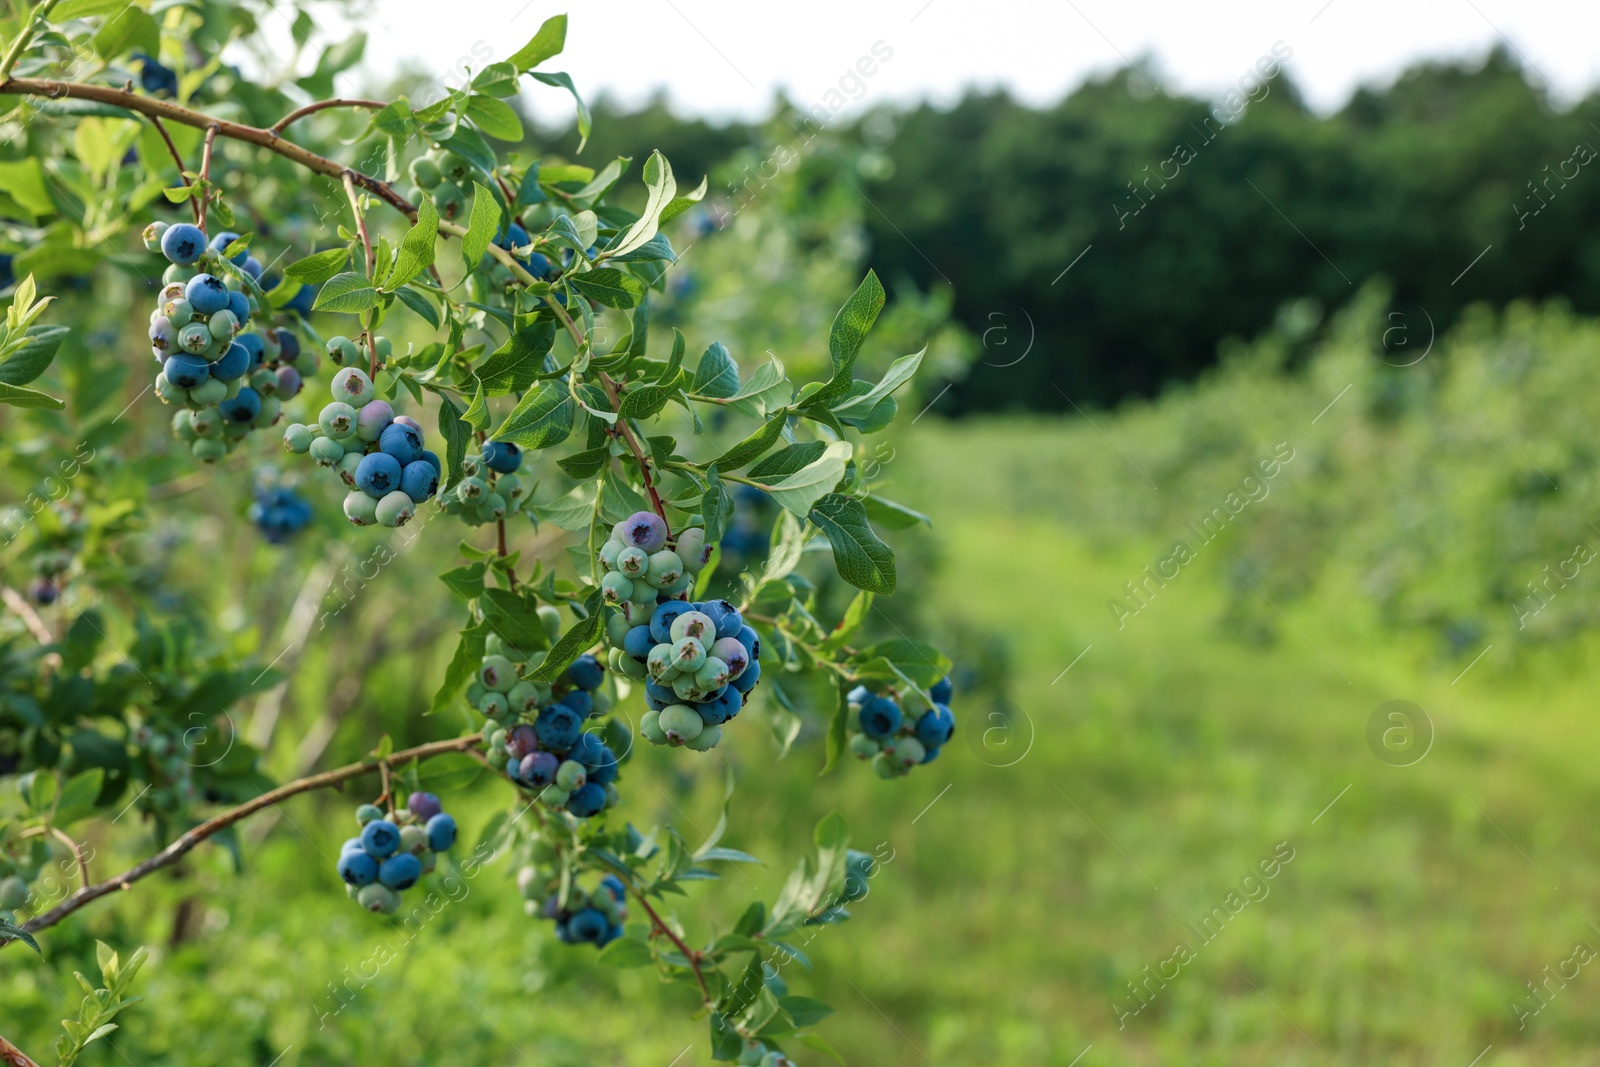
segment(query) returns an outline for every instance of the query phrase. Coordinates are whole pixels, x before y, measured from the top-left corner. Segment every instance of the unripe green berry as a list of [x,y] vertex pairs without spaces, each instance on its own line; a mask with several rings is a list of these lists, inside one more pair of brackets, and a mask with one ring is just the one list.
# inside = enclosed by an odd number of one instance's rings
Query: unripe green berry
[[286,451],[296,454],[307,454],[317,437],[310,427],[296,423],[288,426],[285,430],[283,441]]
[[561,789],[559,785],[553,784],[544,789],[539,795],[540,800],[551,807],[564,808],[570,796],[569,791]]
[[427,190],[437,187],[441,180],[442,176],[439,166],[431,157],[423,156],[412,161],[409,167],[409,172],[412,179],[419,188]]
[[346,455],[343,447],[337,440],[324,436],[314,438],[307,451],[319,466],[331,468]]
[[851,752],[858,758],[864,760],[870,759],[878,755],[882,748],[878,741],[862,733],[856,733],[850,738],[849,745]]
[[509,710],[509,702],[505,693],[491,691],[484,694],[478,703],[478,709],[486,718],[497,719],[507,714]]
[[194,434],[199,437],[215,437],[219,435],[223,425],[220,413],[214,407],[194,412],[179,412],[190,416],[190,424]]
[[344,336],[335,336],[328,339],[325,346],[325,351],[330,361],[340,366],[356,362],[361,355],[355,342]]
[[356,490],[347,494],[343,503],[343,511],[347,519],[355,526],[369,526],[377,524],[377,500],[360,490]]
[[660,712],[648,709],[641,717],[639,725],[639,733],[652,743],[658,745],[662,745],[667,743],[666,735],[659,725]]
[[684,747],[696,751],[705,752],[716,746],[720,740],[722,733],[721,725],[705,726],[699,735],[684,742]]
[[681,745],[697,737],[704,729],[704,723],[698,712],[683,704],[673,704],[660,711],[658,722],[659,727],[666,737],[669,744]]
[[664,549],[650,556],[645,578],[647,582],[658,589],[664,589],[674,586],[682,579],[684,572],[681,557],[670,549]]
[[573,760],[566,760],[559,765],[555,782],[563,790],[569,793],[581,788],[587,781],[587,772],[584,765]]
[[890,779],[900,776],[901,768],[892,756],[885,752],[881,752],[872,759],[872,766],[879,778]]
[[561,634],[562,628],[562,620],[559,610],[551,605],[543,604],[538,607],[537,612],[546,632],[548,638],[552,641],[557,640]]
[[370,822],[383,818],[384,814],[381,808],[373,804],[363,804],[356,809],[356,817],[359,825],[364,826]]
[[356,897],[358,903],[367,910],[382,914],[391,914],[398,908],[401,898],[400,893],[377,882],[374,882],[360,888]]
[[190,446],[195,457],[203,463],[214,463],[225,457],[227,453],[227,446],[220,440],[212,438],[199,438]]
[[626,576],[614,571],[605,574],[601,581],[601,589],[604,601],[609,604],[617,604],[632,597],[635,583]]
[[506,503],[504,498],[496,492],[490,492],[480,499],[477,510],[478,516],[486,522],[493,522],[504,518],[506,511]]
[[405,525],[415,515],[415,506],[412,500],[404,491],[394,490],[379,500],[377,511],[377,518],[380,525],[391,528],[395,528]]
[[347,451],[334,466],[334,469],[344,483],[350,487],[356,487],[356,473],[363,458],[361,454]]
[[475,509],[477,505],[488,493],[488,484],[480,478],[473,476],[467,476],[455,486],[455,493],[459,501],[465,504],[472,504]]

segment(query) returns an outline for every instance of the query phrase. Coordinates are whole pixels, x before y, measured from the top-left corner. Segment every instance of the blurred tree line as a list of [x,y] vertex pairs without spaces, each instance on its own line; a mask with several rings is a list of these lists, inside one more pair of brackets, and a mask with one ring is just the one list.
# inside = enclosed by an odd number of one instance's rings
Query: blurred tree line
[[[1002,94],[969,94],[952,108],[877,109],[826,134],[859,142],[886,158],[854,179],[871,243],[868,260],[892,284],[954,288],[953,312],[988,349],[938,404],[947,414],[1019,408],[1054,410],[1156,394],[1168,381],[1189,380],[1216,362],[1219,342],[1266,330],[1286,301],[1308,295],[1329,311],[1344,305],[1370,276],[1388,279],[1397,309],[1423,310],[1441,332],[1470,302],[1564,295],[1578,312],[1600,312],[1600,244],[1587,235],[1600,218],[1600,178],[1590,165],[1600,144],[1600,95],[1562,111],[1507,52],[1497,49],[1479,62],[1418,64],[1385,88],[1363,88],[1335,115],[1309,112],[1292,83],[1292,61],[1257,87],[1242,110],[1156,88],[1133,68],[1084,84],[1052,108],[1031,109]],[[772,122],[746,125],[680,119],[660,100],[630,112],[601,100],[586,160],[605,160],[624,148],[660,147],[688,182],[709,173],[713,195],[736,205],[750,184],[752,148],[757,167],[787,143],[803,160],[817,127],[781,101]],[[573,151],[575,133],[545,131],[536,137],[546,149]],[[1030,356],[1013,364],[1033,336]]]

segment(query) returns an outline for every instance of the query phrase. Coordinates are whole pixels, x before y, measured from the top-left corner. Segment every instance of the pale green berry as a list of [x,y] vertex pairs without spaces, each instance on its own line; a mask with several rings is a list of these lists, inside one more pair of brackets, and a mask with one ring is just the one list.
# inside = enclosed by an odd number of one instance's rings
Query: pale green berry
[[609,604],[617,604],[633,597],[634,583],[626,576],[617,572],[607,572],[601,580],[601,588],[604,600]]
[[728,683],[729,679],[729,669],[727,664],[717,657],[708,655],[702,664],[695,672],[695,680],[700,687],[708,692],[713,691]]
[[705,530],[697,527],[682,531],[677,538],[676,550],[686,571],[698,573],[704,564]]
[[358,904],[370,911],[382,914],[391,914],[398,908],[401,898],[400,893],[377,882],[374,882],[360,888],[356,897]]
[[696,703],[704,701],[709,695],[709,691],[703,687],[696,681],[693,673],[684,673],[673,679],[670,685],[676,695],[679,699],[687,702]]
[[608,614],[606,625],[607,642],[615,648],[621,648],[632,626],[622,611],[615,611]]
[[309,453],[319,466],[331,468],[342,459],[345,454],[343,446],[336,440],[322,435],[314,439],[308,449]]
[[646,575],[647,582],[658,589],[664,589],[674,586],[682,579],[684,572],[682,561],[677,553],[668,548],[650,555]]
[[631,578],[644,577],[649,569],[650,557],[641,549],[631,546],[627,546],[618,553],[616,557],[615,570]]
[[276,424],[282,416],[283,412],[282,401],[272,396],[262,397],[261,408],[251,423],[252,428],[261,429],[267,428]]
[[187,398],[187,391],[177,386],[173,385],[163,371],[156,376],[154,383],[154,390],[161,401],[168,404],[182,404]]
[[195,440],[197,433],[193,424],[193,413],[186,409],[180,409],[174,413],[171,426],[174,433],[182,442],[191,443]]
[[488,484],[476,476],[467,476],[456,485],[455,492],[458,499],[463,503],[472,503],[476,505],[488,492]]
[[403,852],[416,852],[421,846],[425,846],[427,841],[427,832],[419,825],[411,824],[401,828],[399,850]]
[[395,490],[382,498],[378,503],[377,516],[379,524],[386,527],[395,528],[405,525],[415,515],[415,506],[409,495],[400,490]]
[[210,378],[199,386],[189,391],[189,399],[195,403],[204,406],[212,406],[229,397],[228,384],[214,378]]
[[621,653],[621,649],[613,649],[619,655],[612,661],[612,668],[626,677],[637,680],[643,679],[649,676],[648,667],[632,657]]
[[582,787],[587,781],[587,771],[583,764],[573,760],[566,760],[559,765],[555,782],[560,788],[570,793]]
[[495,492],[490,492],[481,498],[478,504],[478,516],[486,522],[493,522],[504,518],[506,511],[506,503],[503,497]]
[[668,706],[659,713],[658,725],[670,745],[681,745],[697,737],[704,729],[704,723],[697,711],[683,704],[674,704]]
[[569,791],[561,789],[559,785],[553,784],[548,786],[539,794],[539,798],[543,803],[556,808],[564,808],[570,797]]
[[368,526],[377,524],[376,512],[378,500],[359,490],[355,490],[347,494],[343,503],[343,510],[346,517],[354,526]]
[[295,454],[306,454],[317,439],[316,435],[310,428],[303,424],[295,423],[286,428],[283,441],[286,450]]
[[213,463],[223,458],[227,453],[227,446],[220,440],[213,438],[200,438],[193,442],[191,449],[195,457],[205,463]]
[[318,423],[325,435],[330,438],[341,441],[355,434],[357,419],[356,409],[349,404],[339,401],[335,401],[325,406],[319,414]]
[[149,224],[142,233],[142,239],[147,251],[154,253],[161,251],[161,239],[170,224],[164,221],[158,220]]
[[647,667],[649,676],[660,682],[669,683],[681,673],[673,661],[673,645],[663,643],[653,647],[647,657]]
[[328,339],[325,346],[325,350],[328,357],[334,364],[342,366],[348,363],[353,363],[359,359],[360,353],[356,344],[348,338],[343,336],[335,336]]
[[683,637],[673,642],[670,646],[671,664],[680,671],[691,674],[699,670],[706,660],[706,651],[700,640],[694,637]]
[[880,778],[890,779],[900,776],[901,768],[894,758],[887,753],[881,752],[872,759],[872,765],[874,770]]
[[536,611],[544,627],[548,638],[552,641],[558,640],[562,630],[562,620],[559,609],[551,605],[541,604]]
[[915,736],[899,736],[891,739],[891,743],[884,746],[884,752],[889,755],[903,768],[909,768],[921,763],[926,754],[925,748]]
[[225,308],[212,314],[207,322],[207,327],[213,338],[225,343],[233,340],[240,330],[240,324],[237,317],[231,310]]
[[504,638],[497,633],[489,633],[485,639],[485,655],[506,655],[508,650]]
[[509,693],[518,682],[517,669],[510,659],[502,655],[488,655],[483,658],[478,674],[479,681],[488,689],[503,693]]
[[653,710],[647,710],[640,719],[639,728],[639,733],[652,743],[658,745],[667,744],[666,736],[660,727],[659,722],[660,713]]
[[354,487],[356,483],[356,473],[363,456],[359,453],[346,452],[334,466],[336,472],[347,486]]
[[358,409],[371,401],[375,394],[373,383],[366,373],[357,367],[348,366],[335,374],[330,384],[330,391],[334,401],[343,402]]
[[722,733],[721,725],[714,725],[703,728],[700,734],[684,743],[684,747],[696,751],[705,752],[716,746],[720,740]]
[[483,464],[480,456],[468,455],[463,458],[462,465],[463,476],[471,478],[480,477],[483,473]]
[[620,553],[627,547],[622,542],[609,538],[601,547],[598,552],[598,557],[601,563],[609,570],[613,571],[617,570],[617,559]]
[[532,715],[537,713],[540,701],[539,687],[530,681],[519,681],[507,694],[507,700],[513,710],[526,715]]
[[277,393],[279,385],[276,374],[270,370],[263,368],[251,373],[249,380],[251,387],[257,390],[263,397]]
[[671,638],[676,641],[686,637],[692,637],[699,641],[711,642],[715,640],[715,624],[707,614],[696,611],[689,611],[681,614],[674,619],[670,628]]
[[497,719],[507,714],[509,707],[509,702],[506,694],[498,692],[487,692],[478,702],[478,709],[486,718]]
[[191,303],[180,295],[166,300],[162,306],[163,313],[175,327],[182,327],[193,323],[196,314]]
[[526,488],[520,477],[515,474],[501,474],[496,478],[495,489],[508,501],[508,505],[512,503],[519,503],[525,498]]
[[190,416],[190,424],[195,435],[202,437],[212,437],[219,436],[223,425],[220,413],[214,407],[196,412],[179,412]]
[[862,733],[856,733],[850,738],[849,745],[851,752],[859,759],[866,760],[876,756],[881,750],[881,746],[878,741]]

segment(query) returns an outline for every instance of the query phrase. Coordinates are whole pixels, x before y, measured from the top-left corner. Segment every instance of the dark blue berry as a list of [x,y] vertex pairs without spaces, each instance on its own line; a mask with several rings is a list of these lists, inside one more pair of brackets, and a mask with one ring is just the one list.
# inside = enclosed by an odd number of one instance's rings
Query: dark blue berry
[[595,656],[587,653],[581,655],[572,663],[567,672],[573,682],[579,689],[591,691],[599,688],[603,681],[604,669]]
[[415,885],[422,872],[421,863],[417,856],[408,852],[392,856],[381,863],[378,868],[378,880],[387,887],[396,890],[403,890]]
[[364,851],[354,850],[347,850],[342,852],[337,864],[338,871],[342,879],[348,884],[359,887],[372,883],[378,877],[379,867],[378,861]]
[[561,753],[568,751],[577,740],[582,728],[583,717],[563,703],[554,703],[541,710],[534,724],[540,745],[551,751]]
[[395,824],[385,819],[379,819],[368,823],[363,829],[361,836],[362,845],[368,854],[381,859],[393,854],[398,847],[400,838],[399,831]]
[[457,826],[452,816],[440,812],[427,819],[426,826],[429,848],[435,852],[444,852],[453,847],[457,834]]
[[578,818],[587,818],[597,814],[604,809],[606,801],[604,786],[590,781],[571,794],[568,800],[567,811]]
[[497,473],[508,474],[515,472],[520,466],[522,459],[520,449],[514,443],[499,441],[489,441],[483,446],[482,457],[484,464]]
[[936,684],[928,692],[934,702],[947,705],[951,702],[953,694],[953,685],[951,679],[947,676]]
[[862,731],[870,737],[881,740],[895,733],[900,727],[902,720],[902,711],[898,704],[886,697],[876,696],[870,698],[861,706],[860,723]]

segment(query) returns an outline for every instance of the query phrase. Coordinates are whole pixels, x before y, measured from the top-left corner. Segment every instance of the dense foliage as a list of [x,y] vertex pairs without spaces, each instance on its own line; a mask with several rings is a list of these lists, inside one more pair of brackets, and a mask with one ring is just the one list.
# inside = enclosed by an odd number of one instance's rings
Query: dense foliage
[[[778,969],[803,956],[796,932],[846,921],[874,869],[836,814],[822,820],[787,886],[696,947],[663,907],[724,865],[758,861],[720,843],[726,820],[696,848],[670,823],[642,832],[616,813],[636,736],[705,753],[766,678],[784,751],[807,720],[820,724],[827,771],[843,757],[851,727],[877,703],[903,709],[909,727],[888,777],[935,758],[953,731],[948,658],[906,634],[866,642],[874,600],[897,588],[896,556],[873,526],[915,527],[922,515],[881,495],[860,441],[889,427],[925,353],[900,357],[871,379],[854,373],[887,294],[869,271],[826,327],[825,357],[804,360],[804,385],[771,353],[750,371],[718,340],[693,359],[684,332],[650,327],[679,257],[667,227],[702,201],[707,183],[686,190],[661,152],[645,160],[636,210],[609,202],[633,162],[621,156],[598,168],[495,151],[524,137],[512,99],[525,78],[578,95],[568,75],[541,68],[564,48],[566,16],[549,19],[523,47],[432,102],[323,98],[360,55],[360,38],[329,46],[295,86],[255,84],[201,45],[258,30],[246,5],[162,8],[92,0],[47,0],[12,18],[0,78],[15,157],[0,166],[15,286],[0,349],[0,402],[39,413],[11,446],[38,459],[82,436],[70,459],[45,461],[55,488],[24,497],[6,516],[9,564],[35,570],[28,598],[5,585],[10,627],[0,712],[0,774],[18,776],[21,809],[0,823],[0,942],[24,941],[216,840],[244,854],[238,823],[292,796],[377,774],[380,791],[330,870],[364,909],[411,922],[437,896],[428,879],[474,870],[510,851],[563,941],[602,943],[604,959],[696,990],[716,1058],[779,1066],[790,1042],[830,1050],[813,1026],[833,1009],[789,990]],[[356,763],[274,785],[258,768],[259,749],[231,734],[216,760],[205,750],[238,700],[276,688],[282,674],[209,635],[205,616],[166,623],[139,529],[157,492],[149,462],[115,455],[123,411],[104,417],[133,352],[73,344],[39,287],[99,270],[149,295],[150,395],[174,409],[168,470],[199,460],[233,475],[270,426],[304,470],[258,478],[249,515],[270,542],[287,542],[310,521],[315,495],[332,493],[358,538],[413,524],[402,544],[459,537],[462,562],[441,576],[457,602],[457,651],[410,713],[470,719],[455,735],[399,750],[385,735]],[[122,875],[93,883],[91,849],[66,831],[102,838],[131,806],[180,834]],[[453,853],[457,825],[435,794],[468,786],[487,767],[512,797],[465,859]],[[740,573],[720,569],[720,545],[739,511],[734,488],[769,502],[770,537]],[[820,587],[799,565],[812,554],[831,558],[835,577]],[[112,958],[101,967],[117,996],[132,976]],[[292,25],[302,47],[315,28],[304,10]],[[325,387],[312,378],[324,359],[339,368]],[[45,377],[59,352],[76,373]],[[77,889],[53,876],[76,859]]]

